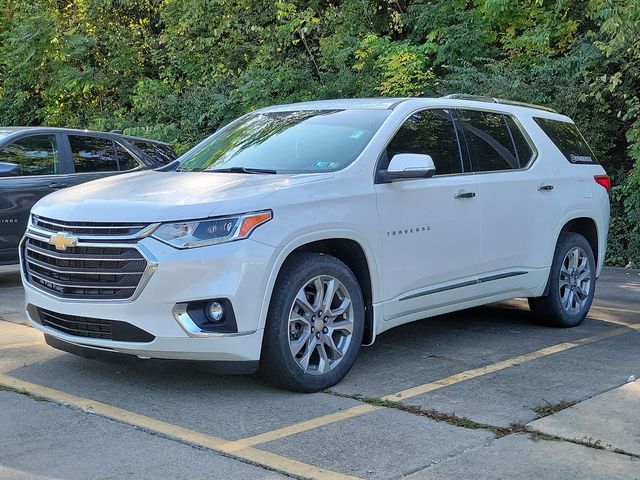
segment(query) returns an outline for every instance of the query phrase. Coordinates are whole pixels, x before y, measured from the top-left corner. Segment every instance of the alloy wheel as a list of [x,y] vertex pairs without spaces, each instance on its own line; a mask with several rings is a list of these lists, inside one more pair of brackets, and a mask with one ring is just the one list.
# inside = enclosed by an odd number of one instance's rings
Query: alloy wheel
[[587,301],[591,288],[591,271],[588,258],[586,253],[581,247],[573,247],[566,255],[561,265],[560,274],[559,289],[561,304],[565,310],[571,313],[575,313],[580,312]]
[[351,297],[344,284],[334,277],[329,275],[319,275],[309,280],[297,293],[290,310],[288,323],[290,352],[298,365],[305,373],[316,375],[324,374],[335,368],[341,361],[347,352],[351,343],[354,325],[353,318],[353,307]]

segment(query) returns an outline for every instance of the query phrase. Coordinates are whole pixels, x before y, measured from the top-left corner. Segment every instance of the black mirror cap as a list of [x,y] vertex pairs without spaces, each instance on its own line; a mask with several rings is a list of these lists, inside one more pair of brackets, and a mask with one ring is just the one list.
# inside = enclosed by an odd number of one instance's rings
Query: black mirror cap
[[421,170],[405,170],[401,172],[389,172],[387,169],[379,171],[378,176],[379,183],[390,183],[400,181],[415,179],[420,179],[429,178],[433,177],[435,173],[435,169]]

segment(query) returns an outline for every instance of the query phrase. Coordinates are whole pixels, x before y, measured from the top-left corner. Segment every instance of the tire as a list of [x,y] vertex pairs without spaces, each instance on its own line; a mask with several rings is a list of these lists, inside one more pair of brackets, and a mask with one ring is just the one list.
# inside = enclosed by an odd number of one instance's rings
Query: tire
[[560,234],[551,268],[548,283],[547,294],[541,297],[532,298],[528,299],[530,310],[545,324],[557,327],[568,328],[580,325],[584,320],[589,311],[594,297],[596,282],[596,264],[593,252],[589,243],[582,235],[570,232]]
[[[332,256],[313,253],[294,253],[284,264],[277,279],[271,300],[264,334],[260,372],[269,382],[286,389],[301,392],[315,392],[334,385],[344,378],[354,364],[362,341],[364,330],[364,307],[361,290],[355,275],[344,263]],[[326,299],[330,286],[336,289],[332,296],[328,316],[326,310]]]

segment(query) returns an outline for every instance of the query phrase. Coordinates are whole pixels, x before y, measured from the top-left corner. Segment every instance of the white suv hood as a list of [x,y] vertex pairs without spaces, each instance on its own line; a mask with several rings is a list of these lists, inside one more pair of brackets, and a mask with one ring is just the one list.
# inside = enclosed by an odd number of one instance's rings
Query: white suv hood
[[106,222],[155,222],[203,218],[213,215],[232,214],[270,208],[267,198],[278,191],[299,185],[331,178],[333,174],[309,174],[287,175],[255,174],[164,172],[147,171],[123,175],[117,175],[90,182],[46,196],[31,209],[34,214],[65,221]]

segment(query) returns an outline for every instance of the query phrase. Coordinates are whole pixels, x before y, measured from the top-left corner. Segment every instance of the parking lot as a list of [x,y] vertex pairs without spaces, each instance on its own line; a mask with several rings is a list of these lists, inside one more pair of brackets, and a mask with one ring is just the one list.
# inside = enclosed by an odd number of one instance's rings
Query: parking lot
[[84,359],[47,347],[38,331],[25,325],[18,270],[4,267],[0,273],[0,479],[161,478],[360,478],[463,479],[534,478],[640,479],[640,382],[632,380],[640,377],[640,270],[605,269],[599,281],[594,306],[583,326],[564,330],[536,325],[523,300],[515,300],[412,323],[383,334],[372,347],[364,348],[349,377],[327,392],[303,395],[277,390],[254,376],[215,375],[205,363],[158,361],[103,362]]

